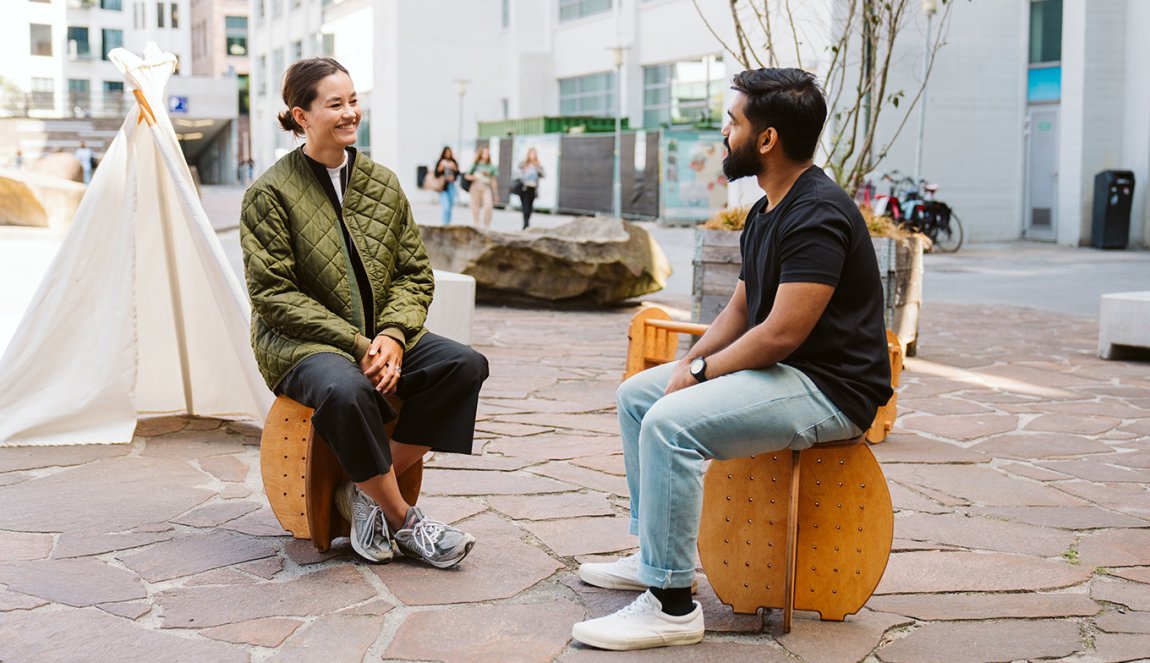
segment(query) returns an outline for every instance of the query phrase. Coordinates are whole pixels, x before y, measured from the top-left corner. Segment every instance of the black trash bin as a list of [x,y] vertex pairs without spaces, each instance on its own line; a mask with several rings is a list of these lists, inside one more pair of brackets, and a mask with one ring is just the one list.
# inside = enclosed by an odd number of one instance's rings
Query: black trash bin
[[1134,175],[1132,171],[1118,170],[1106,170],[1097,174],[1094,181],[1094,193],[1091,244],[1094,248],[1109,249],[1125,249],[1128,243],[1134,183]]

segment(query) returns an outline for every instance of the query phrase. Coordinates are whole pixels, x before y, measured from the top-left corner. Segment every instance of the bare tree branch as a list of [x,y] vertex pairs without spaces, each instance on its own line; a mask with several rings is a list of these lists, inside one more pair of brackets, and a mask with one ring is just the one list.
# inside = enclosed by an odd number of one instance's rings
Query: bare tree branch
[[730,47],[715,31],[700,8],[697,0],[692,0],[697,12],[702,19],[709,32],[712,34],[722,47],[725,50],[729,53],[745,68],[750,68],[749,62],[740,58],[739,54],[734,51]]

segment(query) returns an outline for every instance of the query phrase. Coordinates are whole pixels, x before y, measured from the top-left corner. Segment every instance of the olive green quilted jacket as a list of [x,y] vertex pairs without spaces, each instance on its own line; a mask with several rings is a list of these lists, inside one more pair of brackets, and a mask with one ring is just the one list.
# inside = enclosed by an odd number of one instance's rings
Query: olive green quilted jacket
[[[308,356],[329,351],[358,361],[370,348],[366,330],[354,323],[352,286],[348,276],[338,218],[330,200],[299,149],[284,156],[253,184],[243,198],[240,233],[247,283],[252,305],[251,339],[261,373],[272,390],[289,370]],[[404,340],[408,350],[423,335],[427,310],[434,291],[433,273],[407,200],[393,172],[360,154],[354,161],[341,211],[355,249],[362,260],[369,282],[358,287],[371,290],[376,331]]]

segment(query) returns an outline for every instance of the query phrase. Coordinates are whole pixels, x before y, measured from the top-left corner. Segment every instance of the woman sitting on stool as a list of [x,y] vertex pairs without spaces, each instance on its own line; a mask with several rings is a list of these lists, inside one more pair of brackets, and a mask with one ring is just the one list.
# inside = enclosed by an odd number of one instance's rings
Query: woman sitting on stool
[[[348,70],[329,57],[296,61],[285,73],[282,95],[288,109],[277,116],[284,130],[307,137],[304,145],[281,158],[245,193],[241,215],[241,241],[252,308],[252,340],[260,370],[271,389],[314,409],[312,424],[331,447],[351,481],[336,492],[338,511],[350,522],[353,549],[368,561],[385,563],[393,559],[394,549],[442,569],[456,565],[469,553],[476,539],[468,533],[426,517],[403,499],[395,479],[431,449],[459,453],[471,452],[479,390],[489,371],[485,357],[465,346],[426,331],[424,324],[434,288],[433,274],[408,202],[393,172],[356,152],[353,146],[362,114]],[[404,402],[391,440],[383,427],[398,415],[383,397],[391,393]]]

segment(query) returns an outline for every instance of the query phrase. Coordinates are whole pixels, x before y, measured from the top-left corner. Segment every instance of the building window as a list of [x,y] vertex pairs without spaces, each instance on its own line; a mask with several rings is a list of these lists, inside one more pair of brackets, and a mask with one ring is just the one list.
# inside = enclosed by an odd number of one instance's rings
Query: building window
[[158,28],[165,28],[165,2],[156,2],[156,19]]
[[68,79],[69,108],[71,108],[74,115],[81,116],[89,112],[91,108],[91,98],[90,81],[86,79]]
[[248,52],[247,39],[248,41],[248,21],[247,17],[241,16],[225,16],[226,42],[226,53],[230,56],[246,56]]
[[644,92],[644,105],[643,126],[647,128],[685,124],[702,124],[721,123],[723,96],[726,86],[723,65],[721,56],[709,56],[698,60],[661,64],[643,67]]
[[179,28],[179,12],[178,3],[172,2],[169,6],[169,11],[170,21],[169,23],[171,28]]
[[89,38],[89,31],[87,27],[82,27],[70,26],[67,30],[67,36],[69,53],[70,57],[78,59],[87,59],[91,57]]
[[30,24],[30,53],[34,56],[52,56],[52,34],[51,25],[41,24]]
[[614,116],[615,108],[615,76],[613,71],[560,80],[560,115]]
[[111,51],[122,46],[123,42],[123,34],[122,30],[114,29],[102,29],[102,59],[109,60],[108,56]]
[[100,8],[105,10],[120,11],[122,10],[122,0],[100,0]]
[[507,28],[510,26],[511,18],[510,0],[502,0],[502,20],[501,24],[503,28]]
[[105,112],[111,113],[113,112],[118,115],[123,114],[127,109],[127,105],[124,96],[124,85],[123,81],[103,81],[103,105]]
[[292,43],[292,63],[303,59],[303,44],[302,40],[297,40]]
[[54,97],[55,81],[51,78],[39,78],[33,77],[31,80],[31,90],[30,109],[53,109],[54,105]]
[[138,3],[133,3],[133,29],[142,29],[145,25],[145,19],[144,15],[145,9],[142,3],[136,2]]
[[271,0],[271,9],[272,17],[275,18],[281,17],[283,14],[283,0]]
[[250,77],[246,74],[237,74],[238,100],[238,111],[240,115],[250,115]]
[[1033,0],[1030,7],[1029,44],[1029,58],[1027,96],[1028,102],[1058,102],[1061,97],[1061,50],[1062,28],[1062,0]]
[[255,74],[256,84],[257,96],[264,96],[267,91],[268,74],[267,67],[267,59],[266,55],[261,55],[257,60],[256,70]]
[[559,18],[560,22],[578,19],[588,16],[609,11],[612,7],[612,0],[559,0]]
[[322,36],[323,56],[328,57],[334,57],[335,51],[335,33],[323,33]]

